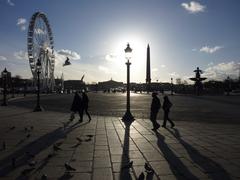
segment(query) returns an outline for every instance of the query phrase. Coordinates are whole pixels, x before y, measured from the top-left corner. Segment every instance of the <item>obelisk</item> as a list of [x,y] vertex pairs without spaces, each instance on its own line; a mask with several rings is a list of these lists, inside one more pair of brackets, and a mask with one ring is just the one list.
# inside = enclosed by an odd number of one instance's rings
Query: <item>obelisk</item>
[[150,63],[150,47],[148,43],[147,50],[147,55],[146,70],[146,89],[148,93],[150,89],[151,80],[151,76]]

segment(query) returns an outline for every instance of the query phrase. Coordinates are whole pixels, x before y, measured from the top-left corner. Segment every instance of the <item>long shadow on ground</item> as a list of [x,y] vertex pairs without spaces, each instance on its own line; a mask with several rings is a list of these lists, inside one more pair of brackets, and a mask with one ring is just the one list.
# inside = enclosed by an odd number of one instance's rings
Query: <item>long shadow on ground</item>
[[167,129],[181,144],[186,150],[188,154],[194,163],[196,164],[207,173],[208,173],[209,178],[213,180],[218,180],[220,179],[229,180],[233,179],[230,176],[222,166],[211,159],[201,154],[198,150],[182,139],[180,133],[178,129],[174,128],[173,127],[173,131],[169,129]]
[[165,137],[162,135],[157,131],[155,131],[156,136],[158,139],[157,144],[159,148],[163,154],[163,155],[166,159],[170,167],[170,168],[176,179],[186,179],[197,180],[198,178],[193,174],[191,172],[184,164],[174,153],[165,141]]
[[[14,152],[0,161],[0,177],[6,176],[7,175],[16,168],[26,165],[28,161],[32,158],[31,156],[35,156],[43,150],[54,144],[58,140],[63,138],[69,133],[75,129],[88,123],[78,124],[80,123],[76,123],[72,125],[65,129],[61,127],[60,127],[53,131],[39,138],[32,142],[31,142],[18,150]],[[13,168],[12,161],[14,159],[16,160],[15,165]],[[27,152],[32,155],[30,156],[25,153]]]

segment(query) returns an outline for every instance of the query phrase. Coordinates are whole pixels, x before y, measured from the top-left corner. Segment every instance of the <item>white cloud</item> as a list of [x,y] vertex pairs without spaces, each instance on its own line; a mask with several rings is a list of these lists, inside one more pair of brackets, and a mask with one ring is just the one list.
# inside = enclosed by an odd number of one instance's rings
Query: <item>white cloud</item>
[[198,51],[203,52],[211,54],[214,53],[219,50],[223,48],[224,47],[218,46],[212,47],[206,46],[204,46]]
[[152,68],[151,71],[153,72],[157,72],[158,70],[158,68]]
[[208,78],[208,80],[223,80],[227,78],[227,76],[234,79],[238,78],[240,67],[240,63],[238,62],[239,63],[233,61],[226,63],[225,62],[217,64],[218,65],[213,65],[209,67],[204,71],[203,76]]
[[4,56],[0,56],[0,60],[4,61],[8,59]]
[[106,60],[112,62],[112,61],[116,61],[117,59],[117,55],[111,54],[107,54],[105,57]]
[[204,12],[206,8],[206,6],[200,4],[200,3],[193,1],[189,2],[191,3],[182,3],[181,6],[190,13],[195,14],[195,13]]
[[66,49],[60,49],[62,50],[58,50],[57,53],[59,56],[63,56],[58,58],[60,58],[66,60],[66,56],[67,57],[71,60],[79,60],[80,58],[80,54],[77,53],[77,52]]
[[16,26],[17,25],[22,31],[26,30],[26,29],[27,25],[26,27],[27,20],[24,18],[18,18]]
[[162,63],[161,68],[165,68],[167,66],[163,64]]
[[7,2],[10,6],[14,6],[15,5],[11,0],[7,0]]
[[23,60],[27,60],[28,59],[28,55],[27,52],[21,50],[17,52],[14,52],[14,56],[16,59]]
[[104,72],[106,74],[110,74],[114,75],[118,74],[107,67],[99,65],[98,68],[98,70]]
[[98,66],[98,68],[101,72],[102,71],[107,74],[110,74],[110,70],[106,67],[102,66]]

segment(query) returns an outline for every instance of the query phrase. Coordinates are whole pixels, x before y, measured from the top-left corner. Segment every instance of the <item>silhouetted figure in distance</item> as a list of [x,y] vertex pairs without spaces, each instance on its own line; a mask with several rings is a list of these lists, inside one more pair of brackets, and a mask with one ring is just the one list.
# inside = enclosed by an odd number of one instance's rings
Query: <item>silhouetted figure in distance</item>
[[85,91],[83,91],[82,94],[82,102],[83,106],[81,115],[82,115],[81,119],[83,119],[83,113],[85,110],[85,112],[89,119],[89,123],[91,121],[91,117],[88,111],[88,107],[89,99]]
[[166,127],[167,120],[168,121],[169,121],[171,125],[171,129],[172,128],[176,125],[169,119],[169,115],[170,109],[172,106],[172,104],[169,99],[167,95],[165,96],[164,97],[163,107],[162,107],[164,111],[164,121],[162,127]]
[[157,115],[160,108],[161,108],[161,104],[156,92],[153,92],[152,95],[151,111],[150,116],[150,120],[151,120],[153,125],[153,129],[151,130],[157,130],[160,126],[157,122]]
[[74,115],[77,111],[79,114],[80,119],[79,122],[82,122],[82,111],[83,107],[82,100],[78,93],[79,92],[75,92],[74,98],[72,104],[71,109],[72,113],[70,119],[71,120],[75,119],[74,118]]

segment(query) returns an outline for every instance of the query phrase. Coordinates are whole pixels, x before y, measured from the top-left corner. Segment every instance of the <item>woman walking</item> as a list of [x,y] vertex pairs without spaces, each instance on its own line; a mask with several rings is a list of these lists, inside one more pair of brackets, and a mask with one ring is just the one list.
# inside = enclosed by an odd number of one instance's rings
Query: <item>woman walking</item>
[[175,125],[172,120],[169,119],[169,115],[170,109],[172,106],[172,104],[169,99],[167,95],[165,95],[164,98],[163,106],[164,114],[164,121],[162,127],[164,127],[165,129],[167,121],[169,121],[171,125],[171,127],[172,129]]

